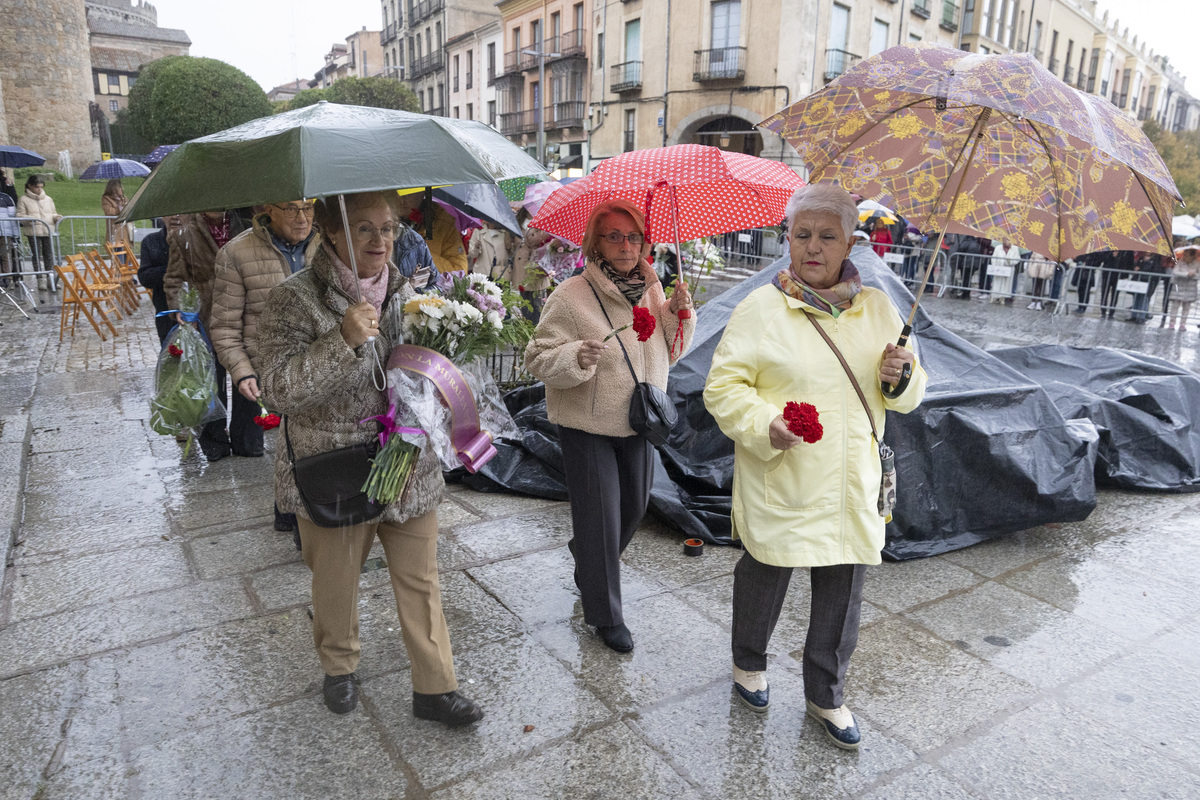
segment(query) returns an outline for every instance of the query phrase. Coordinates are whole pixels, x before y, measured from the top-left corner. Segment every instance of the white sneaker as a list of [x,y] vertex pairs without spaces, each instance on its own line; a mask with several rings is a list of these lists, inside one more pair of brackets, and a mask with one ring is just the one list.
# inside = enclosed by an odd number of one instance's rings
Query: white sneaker
[[1032,301],[1027,305],[1027,309],[1030,310],[1036,310],[1038,304],[1036,301]]

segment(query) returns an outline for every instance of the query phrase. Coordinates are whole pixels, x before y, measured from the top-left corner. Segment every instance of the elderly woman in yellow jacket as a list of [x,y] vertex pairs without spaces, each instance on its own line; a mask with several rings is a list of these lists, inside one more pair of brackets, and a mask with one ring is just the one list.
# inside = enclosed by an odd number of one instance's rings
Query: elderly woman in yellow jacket
[[[593,625],[606,645],[619,653],[633,650],[632,636],[624,622],[619,571],[621,554],[628,545],[647,508],[652,478],[651,444],[629,427],[628,416],[635,380],[666,388],[669,365],[688,348],[695,325],[695,318],[679,319],[678,310],[692,307],[686,283],[681,282],[668,302],[654,269],[646,259],[645,220],[637,206],[623,199],[601,203],[590,215],[581,246],[588,259],[583,273],[565,280],[547,299],[538,327],[525,352],[527,370],[545,383],[548,420],[558,426],[574,532],[569,548],[576,561],[575,581],[580,591],[586,624]],[[635,308],[648,310],[656,324],[645,341],[631,328]],[[671,350],[678,334],[681,347]],[[609,339],[610,332],[626,328]]]
[[[883,437],[885,410],[908,412],[921,402],[927,378],[910,351],[894,346],[904,323],[884,292],[863,287],[849,255],[857,212],[851,197],[838,186],[810,185],[798,189],[787,206],[791,266],[737,305],[714,355],[704,394],[706,406],[735,447],[732,513],[733,532],[746,549],[735,570],[732,637],[734,688],[742,701],[754,711],[766,711],[769,704],[766,652],[794,567],[810,567],[812,593],[810,622],[804,648],[803,677],[808,712],[839,748],[855,749],[861,737],[843,698],[844,677],[857,640],[865,565],[879,564],[886,525],[877,508],[882,469],[868,414],[838,357],[813,324],[819,325],[842,354],[863,392],[878,434]],[[814,405],[824,434],[803,439],[790,431],[782,413],[789,402]],[[881,393],[881,382],[901,390],[892,398]],[[900,385],[905,364],[912,369],[911,379]]]

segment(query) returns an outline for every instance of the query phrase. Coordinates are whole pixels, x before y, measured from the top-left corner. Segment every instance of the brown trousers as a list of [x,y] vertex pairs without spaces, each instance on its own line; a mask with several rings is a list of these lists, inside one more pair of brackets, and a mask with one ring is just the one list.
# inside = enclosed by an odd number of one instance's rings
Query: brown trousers
[[304,561],[312,572],[313,631],[316,648],[326,675],[343,675],[356,671],[360,652],[358,606],[359,579],[376,534],[383,545],[397,605],[402,635],[412,666],[413,691],[424,694],[438,694],[457,690],[448,630],[442,610],[436,553],[438,529],[436,511],[398,524],[371,522],[340,529],[321,528],[299,514],[298,523]]

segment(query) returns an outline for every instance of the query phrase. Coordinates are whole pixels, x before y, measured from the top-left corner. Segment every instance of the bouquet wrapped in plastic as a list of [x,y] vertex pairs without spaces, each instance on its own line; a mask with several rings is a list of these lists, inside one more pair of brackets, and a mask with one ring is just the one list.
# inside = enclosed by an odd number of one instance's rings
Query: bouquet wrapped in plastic
[[225,418],[225,408],[217,398],[216,373],[214,355],[203,333],[191,324],[199,319],[200,302],[197,291],[185,283],[179,297],[179,312],[184,322],[171,330],[160,353],[155,373],[155,393],[151,400],[150,425],[155,432],[166,435],[188,434],[188,441],[184,451],[186,455],[197,432],[207,422]]
[[555,286],[570,277],[576,268],[583,266],[584,260],[581,248],[567,240],[556,237],[552,237],[536,249],[533,257],[538,269],[546,275]]
[[389,412],[370,420],[381,424],[381,446],[363,489],[374,500],[389,504],[402,494],[421,450],[428,445],[446,470],[464,466],[473,473],[495,453],[491,443],[497,438],[519,438],[520,433],[507,409],[484,358],[505,345],[522,350],[533,332],[532,324],[517,312],[523,300],[509,288],[477,273],[452,272],[441,275],[433,292],[412,298],[405,304],[402,328],[405,343],[394,347],[387,364]]

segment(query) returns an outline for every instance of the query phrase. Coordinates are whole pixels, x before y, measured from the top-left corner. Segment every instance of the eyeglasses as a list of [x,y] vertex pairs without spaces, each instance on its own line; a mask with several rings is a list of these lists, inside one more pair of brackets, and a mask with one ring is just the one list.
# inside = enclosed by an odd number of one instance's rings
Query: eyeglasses
[[298,218],[302,215],[306,217],[313,217],[315,210],[313,204],[306,204],[299,206],[293,206],[291,205],[285,206],[273,204],[275,208],[282,212],[287,217],[294,219]]
[[364,223],[355,227],[353,231],[356,238],[362,241],[370,241],[378,237],[390,240],[394,239],[398,231],[398,226],[388,224],[379,229],[368,223]]
[[633,245],[637,246],[643,244],[645,240],[644,234],[639,233],[634,233],[627,235],[623,235],[616,231],[612,231],[601,237],[606,241],[612,244],[619,245],[627,240]]

